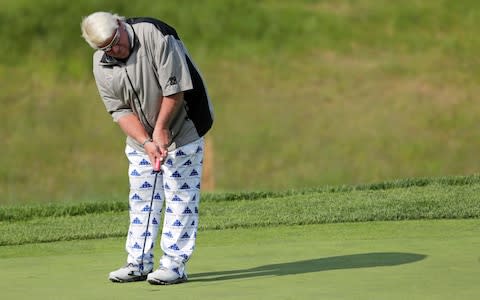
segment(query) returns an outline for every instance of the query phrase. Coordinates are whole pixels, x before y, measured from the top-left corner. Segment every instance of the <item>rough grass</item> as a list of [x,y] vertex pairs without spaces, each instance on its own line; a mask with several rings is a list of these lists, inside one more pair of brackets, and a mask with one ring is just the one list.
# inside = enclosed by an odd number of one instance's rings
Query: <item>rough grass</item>
[[[365,186],[337,187],[328,189],[289,191],[278,193],[208,194],[204,196],[200,208],[201,217],[200,230],[214,230],[234,228],[252,228],[285,225],[296,225],[352,222],[434,219],[463,219],[480,217],[480,207],[478,203],[478,195],[480,191],[480,177],[456,177],[448,178],[397,181]],[[127,230],[128,206],[127,202],[82,203],[4,207],[0,208],[0,245],[6,245],[81,239],[89,239],[124,236]]]

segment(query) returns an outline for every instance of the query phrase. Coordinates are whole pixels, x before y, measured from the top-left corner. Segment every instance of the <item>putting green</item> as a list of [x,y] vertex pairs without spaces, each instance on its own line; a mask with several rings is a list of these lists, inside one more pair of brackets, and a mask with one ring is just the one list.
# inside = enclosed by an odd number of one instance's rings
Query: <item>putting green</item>
[[107,279],[108,272],[124,263],[123,239],[112,239],[65,242],[0,247],[0,287],[2,299],[221,299],[424,299],[477,299],[480,294],[480,219],[468,220],[450,220],[350,223],[199,232],[196,252],[189,265],[190,282],[174,286],[152,286],[145,282],[122,284],[112,284]]

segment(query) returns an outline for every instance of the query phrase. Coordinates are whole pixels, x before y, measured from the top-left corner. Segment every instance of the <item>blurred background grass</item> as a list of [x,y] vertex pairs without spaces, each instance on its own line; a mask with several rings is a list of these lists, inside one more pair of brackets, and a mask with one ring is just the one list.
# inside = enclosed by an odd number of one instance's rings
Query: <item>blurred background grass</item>
[[475,100],[478,93],[480,2],[471,0],[449,1],[328,0],[322,1],[225,0],[189,1],[136,1],[116,0],[71,2],[64,0],[50,1],[4,0],[0,13],[0,50],[3,54],[0,70],[0,134],[1,138],[0,173],[0,204],[117,199],[126,197],[128,187],[123,135],[104,110],[91,75],[91,50],[80,36],[79,25],[82,17],[96,10],[112,11],[127,16],[151,16],[159,18],[176,27],[207,81],[216,112],[216,123],[209,134],[214,146],[215,191],[276,190],[339,184],[355,184],[410,177],[465,175],[477,173],[480,128],[477,124],[480,106]]

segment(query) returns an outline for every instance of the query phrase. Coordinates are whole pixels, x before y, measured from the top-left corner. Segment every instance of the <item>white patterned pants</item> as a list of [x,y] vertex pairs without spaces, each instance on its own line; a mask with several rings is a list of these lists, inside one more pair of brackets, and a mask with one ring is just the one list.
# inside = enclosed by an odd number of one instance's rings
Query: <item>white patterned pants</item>
[[194,251],[198,222],[201,176],[202,170],[204,142],[203,138],[169,152],[157,176],[157,182],[154,183],[156,175],[153,171],[153,167],[145,153],[137,151],[127,145],[125,152],[129,161],[129,179],[130,183],[129,204],[130,224],[126,244],[128,256],[127,262],[142,266],[146,269],[153,266],[153,250],[159,232],[164,202],[165,204],[161,241],[161,247],[164,253],[159,263],[168,268],[173,268],[186,263]]

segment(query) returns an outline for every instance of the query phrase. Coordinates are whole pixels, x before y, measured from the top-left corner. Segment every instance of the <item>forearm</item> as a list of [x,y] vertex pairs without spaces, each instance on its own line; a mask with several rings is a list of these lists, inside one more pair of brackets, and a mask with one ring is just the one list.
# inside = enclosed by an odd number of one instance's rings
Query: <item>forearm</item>
[[143,126],[140,122],[138,118],[135,114],[129,114],[122,117],[118,120],[118,123],[123,132],[130,137],[136,140],[138,143],[143,144],[146,140],[150,138],[149,134],[146,131]]
[[161,108],[158,115],[153,134],[153,139],[159,146],[164,147],[169,145],[171,141],[170,130],[170,126],[174,118],[183,105],[183,92],[161,98]]

